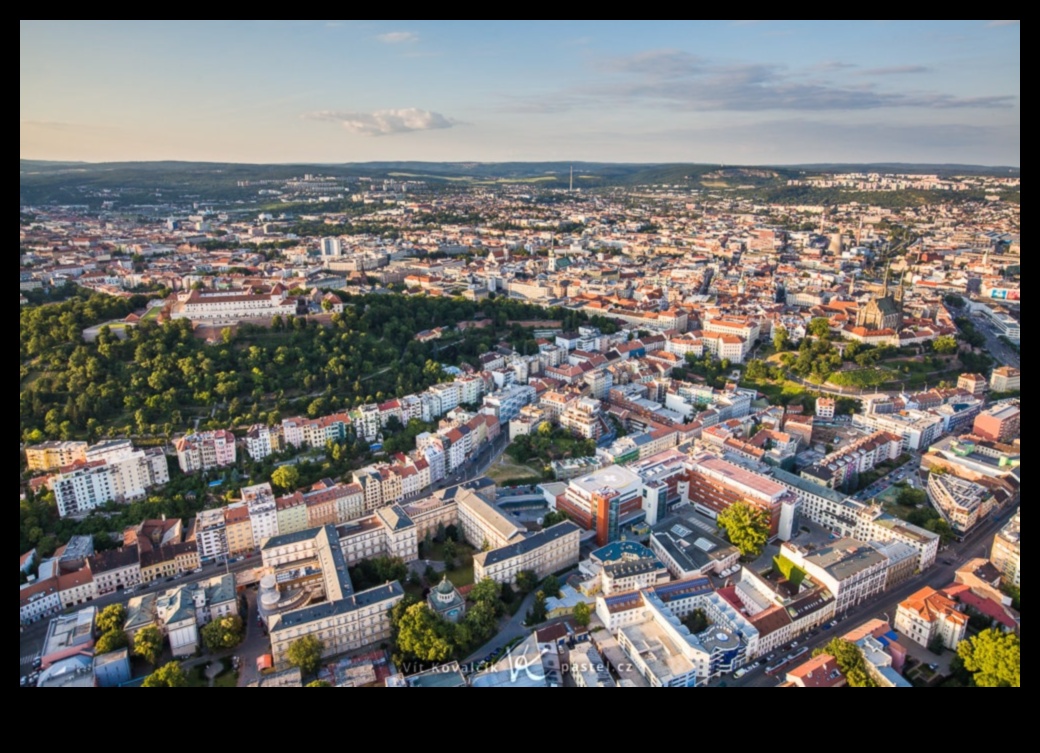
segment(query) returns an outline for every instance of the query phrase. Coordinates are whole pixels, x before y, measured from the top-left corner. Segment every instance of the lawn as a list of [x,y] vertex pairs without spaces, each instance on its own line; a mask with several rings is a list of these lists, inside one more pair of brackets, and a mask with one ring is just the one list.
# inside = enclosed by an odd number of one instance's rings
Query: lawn
[[158,319],[159,314],[162,310],[162,307],[158,306],[153,306],[147,310],[145,314],[141,318],[141,322],[148,321],[154,321]]
[[541,478],[541,472],[527,465],[518,463],[504,453],[488,470],[486,475],[498,484],[503,486],[511,481],[536,478]]
[[[476,550],[472,547],[465,543],[457,543],[456,548],[456,558],[457,567],[447,572],[448,579],[457,587],[473,584],[474,579],[472,558]],[[425,558],[437,561],[443,561],[443,544],[434,542],[428,552],[424,552]],[[440,576],[436,576],[438,581]],[[431,586],[436,584],[431,582]]]

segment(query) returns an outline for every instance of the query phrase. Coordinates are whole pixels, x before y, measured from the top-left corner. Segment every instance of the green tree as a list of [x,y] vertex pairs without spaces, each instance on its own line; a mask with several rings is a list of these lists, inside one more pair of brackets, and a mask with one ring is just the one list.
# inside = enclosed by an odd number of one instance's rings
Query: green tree
[[239,645],[244,637],[243,623],[242,618],[236,615],[229,615],[213,620],[200,630],[203,643],[209,651],[213,652],[224,649],[229,649]]
[[936,338],[932,343],[932,347],[935,352],[944,355],[952,354],[957,352],[959,346],[955,337],[948,335],[944,335]]
[[696,634],[702,632],[709,627],[710,623],[703,609],[695,609],[683,620],[683,624],[689,629],[691,633]]
[[842,638],[834,638],[826,645],[814,650],[812,654],[815,657],[825,653],[834,657],[847,682],[850,687],[876,687],[876,683],[870,675],[867,669],[865,659],[857,646],[852,642]]
[[913,507],[917,507],[927,503],[927,495],[923,490],[919,490],[908,486],[900,491],[896,500],[900,506]]
[[186,687],[188,683],[187,678],[179,661],[171,661],[156,669],[144,679],[141,687]]
[[95,654],[100,655],[128,646],[129,640],[125,632],[121,629],[113,629],[103,633],[99,638],[95,646]]
[[778,352],[786,351],[790,346],[788,338],[788,332],[786,328],[779,326],[774,329],[773,340],[774,349]]
[[545,528],[570,520],[569,516],[564,512],[555,510],[551,510],[543,518],[543,527]]
[[496,606],[500,601],[501,593],[501,586],[497,582],[490,578],[485,578],[474,584],[467,597],[475,603],[488,603]]
[[159,628],[154,625],[149,625],[142,628],[134,635],[132,652],[137,656],[141,657],[150,665],[155,666],[161,654],[163,646],[163,636]]
[[537,576],[532,570],[525,570],[518,573],[516,579],[516,585],[521,593],[529,593],[537,587],[538,581]]
[[740,550],[742,556],[746,558],[753,558],[759,555],[768,540],[770,524],[767,514],[762,510],[744,501],[739,501],[717,515],[717,524],[724,529],[729,541]]
[[103,634],[113,630],[122,630],[126,620],[126,608],[121,604],[112,604],[101,610],[95,621],[98,631]]
[[996,629],[987,629],[977,635],[958,644],[957,653],[962,660],[966,669],[971,672],[975,685],[982,687],[1020,687],[1020,639],[1015,634],[1006,634]]
[[317,679],[319,680],[314,680],[308,683],[305,687],[331,687],[331,685],[328,681]]
[[543,581],[541,590],[544,592],[547,597],[558,598],[561,586],[558,578],[553,575],[549,575]]
[[813,317],[808,326],[807,330],[810,335],[821,338],[828,338],[830,334],[830,325],[829,320],[825,317]]
[[304,675],[310,675],[317,671],[325,648],[324,643],[317,637],[313,635],[306,635],[290,643],[286,653],[286,657],[290,665],[298,667]]
[[531,626],[545,622],[547,615],[546,594],[542,591],[537,591],[534,602],[532,606],[528,611],[526,617],[526,625]]
[[276,486],[288,492],[294,491],[300,480],[300,471],[296,465],[284,465],[275,469],[271,476],[271,482]]
[[574,622],[580,626],[585,627],[589,625],[591,618],[591,609],[587,603],[583,601],[579,601],[575,606],[573,611],[573,615]]
[[397,626],[397,649],[401,655],[425,662],[445,661],[452,656],[454,649],[451,633],[451,626],[430,610],[424,602],[410,605],[401,617]]

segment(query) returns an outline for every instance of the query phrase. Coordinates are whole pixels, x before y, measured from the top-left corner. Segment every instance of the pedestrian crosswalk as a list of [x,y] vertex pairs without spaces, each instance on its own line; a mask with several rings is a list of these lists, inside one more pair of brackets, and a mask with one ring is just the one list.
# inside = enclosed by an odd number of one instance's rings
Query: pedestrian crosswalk
[[20,666],[31,666],[32,662],[37,656],[35,652],[30,653],[21,655],[20,660]]

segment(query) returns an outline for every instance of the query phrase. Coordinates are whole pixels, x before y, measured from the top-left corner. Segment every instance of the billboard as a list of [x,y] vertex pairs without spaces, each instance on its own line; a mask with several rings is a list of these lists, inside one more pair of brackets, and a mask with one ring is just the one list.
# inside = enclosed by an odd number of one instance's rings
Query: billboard
[[993,288],[990,289],[989,298],[996,300],[1007,300],[1016,301],[1020,300],[1020,289],[1011,289]]

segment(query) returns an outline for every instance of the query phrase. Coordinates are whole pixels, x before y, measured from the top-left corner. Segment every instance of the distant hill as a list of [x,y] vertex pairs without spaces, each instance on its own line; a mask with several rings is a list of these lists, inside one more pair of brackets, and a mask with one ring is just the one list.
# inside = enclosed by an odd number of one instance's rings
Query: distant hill
[[669,163],[649,164],[589,162],[447,162],[395,161],[340,163],[253,164],[168,161],[98,163],[32,160],[20,160],[20,202],[23,206],[50,203],[100,205],[104,192],[112,192],[121,205],[136,204],[146,205],[194,199],[234,202],[256,200],[256,187],[238,185],[239,181],[282,180],[309,172],[341,178],[404,179],[423,180],[435,185],[495,184],[500,183],[530,184],[532,188],[566,188],[573,170],[575,188],[648,185],[671,185],[707,189],[780,189],[791,177],[834,172],[891,172],[986,175],[1020,175],[1019,168],[945,164],[941,165],[888,163],[757,166]]

